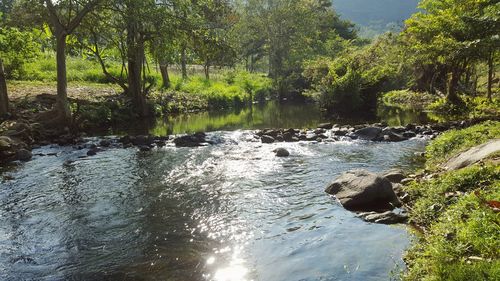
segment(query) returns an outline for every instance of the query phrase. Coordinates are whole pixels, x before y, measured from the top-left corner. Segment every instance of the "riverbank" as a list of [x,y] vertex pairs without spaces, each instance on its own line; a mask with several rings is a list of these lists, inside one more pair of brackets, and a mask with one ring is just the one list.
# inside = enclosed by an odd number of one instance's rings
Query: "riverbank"
[[499,155],[500,121],[487,121],[468,128],[448,131],[431,141],[426,150],[426,168],[404,186],[404,190],[408,195],[404,204],[409,213],[410,223],[416,226],[416,239],[414,244],[408,251],[404,259],[409,269],[403,276],[403,280],[496,280],[500,274],[500,219],[499,215],[500,201],[500,180]]
[[416,92],[408,90],[393,91],[381,94],[378,102],[383,105],[401,109],[411,109],[429,112],[429,118],[437,122],[441,122],[453,120],[485,117],[490,116],[500,116],[500,98],[495,93],[490,100],[484,96],[475,96],[459,95],[463,103],[461,106],[453,106],[447,103],[443,96],[433,95],[426,92]]

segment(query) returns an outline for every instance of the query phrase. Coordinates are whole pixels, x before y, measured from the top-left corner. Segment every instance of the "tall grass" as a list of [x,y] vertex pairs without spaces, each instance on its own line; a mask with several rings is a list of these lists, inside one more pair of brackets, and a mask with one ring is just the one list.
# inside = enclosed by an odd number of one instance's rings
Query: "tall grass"
[[[172,68],[170,72],[171,84],[170,89],[166,89],[154,88],[154,97],[160,97],[164,94],[174,91],[190,94],[193,99],[204,99],[209,109],[217,109],[241,106],[257,100],[263,100],[269,98],[272,92],[272,84],[271,80],[261,73],[251,73],[240,70],[214,69],[212,79],[206,80],[201,71],[197,72],[195,67],[190,70],[188,79],[183,80],[177,68]],[[67,78],[69,82],[106,83],[112,83],[112,81],[104,75],[100,65],[94,60],[68,56],[67,59]],[[56,70],[56,62],[54,54],[46,54],[34,61],[26,64],[21,80],[51,82],[57,81]],[[158,86],[162,84],[161,75],[154,65],[149,65],[147,74],[148,80]],[[107,66],[108,70],[113,76],[118,77],[123,74],[120,62],[109,62]],[[190,95],[182,95],[186,98],[190,98]]]

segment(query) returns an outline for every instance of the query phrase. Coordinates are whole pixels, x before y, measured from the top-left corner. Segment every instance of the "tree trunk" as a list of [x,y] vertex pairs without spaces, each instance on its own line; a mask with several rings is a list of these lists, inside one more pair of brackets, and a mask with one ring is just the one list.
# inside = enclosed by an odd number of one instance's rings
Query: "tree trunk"
[[163,87],[164,88],[169,88],[170,86],[170,80],[168,70],[168,65],[163,63],[160,63],[159,68],[160,66],[160,72],[162,77]]
[[447,102],[452,104],[457,105],[461,104],[462,102],[457,92],[458,83],[460,78],[460,72],[456,67],[452,70],[448,85],[448,91],[446,99],[447,99]]
[[494,69],[494,51],[492,51],[489,56],[488,59],[488,75],[487,94],[488,99],[491,103],[492,99],[492,88]]
[[181,61],[182,77],[183,79],[187,79],[187,62],[186,49],[185,45],[182,46],[181,55]]
[[127,49],[128,75],[127,79],[128,83],[128,94],[131,99],[137,114],[142,117],[149,115],[146,102],[145,96],[142,90],[142,70],[144,59],[144,43],[138,34],[134,20],[131,20],[127,26]]
[[59,119],[62,123],[62,125],[71,125],[71,113],[67,96],[67,83],[66,60],[66,40],[67,34],[63,31],[56,35],[57,44],[56,51],[57,73],[57,90],[56,109]]
[[0,59],[0,118],[8,114],[9,110],[9,105],[8,94],[7,90],[6,79],[4,71],[3,62],[1,58]]
[[210,78],[209,72],[210,66],[209,64],[205,64],[204,67],[204,71],[206,80],[209,80]]

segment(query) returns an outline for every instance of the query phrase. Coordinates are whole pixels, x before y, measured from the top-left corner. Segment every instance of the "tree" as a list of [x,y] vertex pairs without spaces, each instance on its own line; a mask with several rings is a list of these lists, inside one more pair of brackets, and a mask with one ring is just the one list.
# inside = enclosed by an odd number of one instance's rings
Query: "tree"
[[[6,79],[19,78],[23,70],[23,64],[37,57],[39,50],[39,45],[34,38],[33,33],[29,31],[22,31],[17,28],[9,27],[0,27],[0,116],[6,115],[9,111],[9,104]],[[0,23],[4,24],[4,21],[0,18]]]
[[493,62],[490,58],[494,55],[498,46],[497,32],[500,27],[498,15],[498,5],[491,0],[423,0],[418,7],[423,11],[412,16],[406,23],[406,27],[402,35],[402,41],[408,53],[413,55],[413,64],[418,68],[423,69],[423,77],[427,80],[427,84],[434,85],[437,77],[444,81],[440,84],[445,85],[446,99],[449,104],[459,105],[463,103],[458,94],[460,82],[468,79],[468,70],[472,68],[477,61],[486,61],[493,69]]
[[[55,124],[64,126],[71,125],[72,119],[67,94],[66,48],[67,37],[72,34],[81,23],[86,15],[92,11],[98,4],[100,0],[75,1],[71,0],[62,0],[55,2],[50,0],[36,1],[31,0],[31,4],[40,8],[40,17],[46,15],[51,31],[56,40],[57,83],[57,99],[55,111],[56,117],[50,122]],[[41,12],[42,8],[46,13]]]
[[8,114],[9,110],[9,102],[7,89],[6,80],[2,58],[0,56],[0,118]]
[[250,66],[255,64],[254,58],[266,57],[268,61],[268,74],[275,82],[275,86],[281,98],[294,93],[299,93],[306,85],[301,81],[302,65],[305,60],[328,54],[328,44],[340,37],[348,40],[356,38],[356,33],[351,23],[341,20],[334,10],[331,1],[325,0],[293,0],[250,0],[241,2],[242,20],[250,24],[241,24],[237,27],[243,30],[238,33],[243,35],[239,41],[245,46],[240,47],[246,56],[250,56]]

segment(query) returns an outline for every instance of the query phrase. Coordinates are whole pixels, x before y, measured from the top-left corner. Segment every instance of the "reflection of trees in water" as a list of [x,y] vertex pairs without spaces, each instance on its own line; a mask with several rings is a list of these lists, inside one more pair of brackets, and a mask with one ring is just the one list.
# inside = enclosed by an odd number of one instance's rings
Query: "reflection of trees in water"
[[196,113],[192,114],[185,114],[161,120],[159,120],[154,128],[150,132],[157,135],[177,134],[188,132],[210,131],[223,130],[266,128],[287,128],[314,127],[320,122],[321,116],[319,108],[314,104],[297,104],[289,103],[281,104],[274,101],[263,104],[256,104],[251,106],[224,111]]
[[387,122],[391,126],[404,126],[410,123],[414,123],[418,124],[423,123],[430,121],[430,119],[427,113],[421,110],[403,109],[395,107],[383,106],[379,106],[377,111],[377,115],[381,122]]

